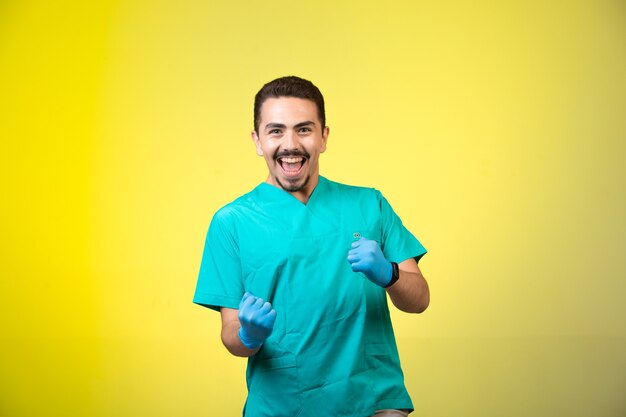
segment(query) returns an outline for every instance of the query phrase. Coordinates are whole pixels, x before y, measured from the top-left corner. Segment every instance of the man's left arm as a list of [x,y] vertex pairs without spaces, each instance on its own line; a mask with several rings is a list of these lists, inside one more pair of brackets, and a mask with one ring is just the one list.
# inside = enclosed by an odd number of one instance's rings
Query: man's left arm
[[421,272],[417,263],[414,258],[410,258],[398,264],[399,270],[399,279],[393,284],[386,288],[392,302],[399,310],[411,313],[421,313],[428,307],[430,300],[430,293],[428,284]]
[[398,280],[392,283],[393,271],[392,263],[386,259],[377,242],[364,237],[353,243],[347,257],[353,271],[362,273],[375,284],[386,289],[394,305],[402,311],[413,313],[421,313],[429,306],[430,296],[428,285],[421,272],[414,257],[407,259],[398,264]]

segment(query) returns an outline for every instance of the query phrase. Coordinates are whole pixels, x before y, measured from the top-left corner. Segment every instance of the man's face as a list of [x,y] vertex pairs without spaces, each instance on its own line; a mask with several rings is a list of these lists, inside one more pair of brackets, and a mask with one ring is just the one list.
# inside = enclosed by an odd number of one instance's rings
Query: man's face
[[328,128],[321,125],[315,103],[310,100],[292,97],[268,98],[261,106],[258,134],[252,131],[252,138],[256,146],[257,153],[265,158],[269,171],[268,183],[292,193],[301,193],[308,198],[318,181],[319,169],[318,160],[321,153],[325,151],[328,134]]

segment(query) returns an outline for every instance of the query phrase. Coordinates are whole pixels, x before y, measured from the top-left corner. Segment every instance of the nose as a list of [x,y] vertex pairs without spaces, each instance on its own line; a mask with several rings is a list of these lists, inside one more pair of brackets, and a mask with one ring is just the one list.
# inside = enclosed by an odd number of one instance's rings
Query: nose
[[284,136],[283,148],[287,149],[299,149],[299,139],[297,133],[292,129],[288,129]]

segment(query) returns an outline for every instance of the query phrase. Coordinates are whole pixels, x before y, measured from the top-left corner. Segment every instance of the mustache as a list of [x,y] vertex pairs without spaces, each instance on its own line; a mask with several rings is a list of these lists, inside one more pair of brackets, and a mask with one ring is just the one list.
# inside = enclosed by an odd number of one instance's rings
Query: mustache
[[290,150],[276,151],[274,155],[273,154],[273,159],[276,160],[280,158],[291,157],[303,157],[307,159],[311,158],[310,157],[310,154],[305,150],[293,149],[295,150]]

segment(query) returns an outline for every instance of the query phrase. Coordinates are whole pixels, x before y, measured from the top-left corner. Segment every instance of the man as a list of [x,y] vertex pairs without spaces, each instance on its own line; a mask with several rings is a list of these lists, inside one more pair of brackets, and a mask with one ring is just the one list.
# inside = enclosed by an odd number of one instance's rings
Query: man
[[248,396],[244,410],[244,416],[335,417],[405,416],[414,409],[405,387],[386,299],[386,294],[401,311],[420,313],[429,305],[429,288],[416,264],[426,250],[405,228],[383,196],[374,189],[348,186],[330,181],[319,175],[318,158],[326,149],[329,129],[325,124],[324,100],[321,93],[311,82],[297,77],[283,77],[266,84],[255,96],[253,140],[258,154],[264,158],[270,173],[265,182],[221,209],[214,215],[207,236],[194,302],[221,312],[223,344],[235,356],[248,357],[247,378]]

